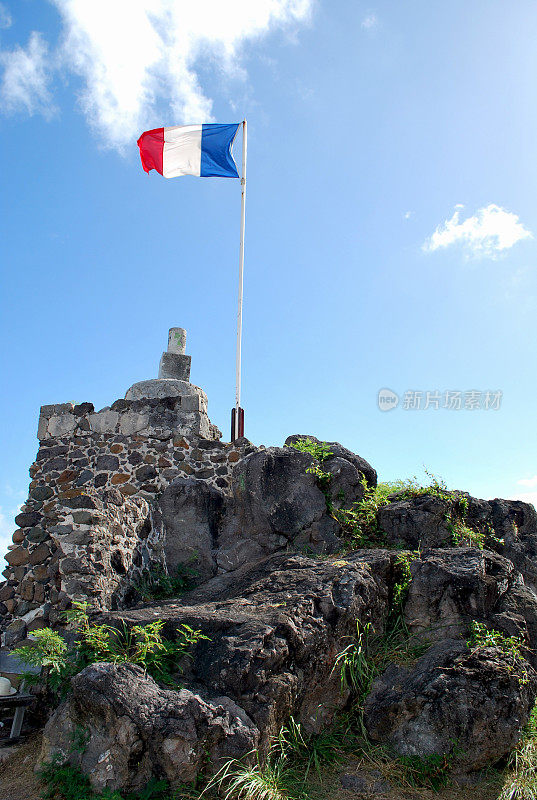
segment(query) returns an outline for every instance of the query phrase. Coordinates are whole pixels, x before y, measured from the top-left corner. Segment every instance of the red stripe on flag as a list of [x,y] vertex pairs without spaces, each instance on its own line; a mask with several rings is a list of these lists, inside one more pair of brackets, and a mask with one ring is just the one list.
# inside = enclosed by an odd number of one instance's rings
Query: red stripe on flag
[[143,168],[148,174],[151,169],[156,169],[162,176],[163,172],[163,157],[164,135],[164,128],[157,128],[143,133],[137,141],[140,151],[140,155]]

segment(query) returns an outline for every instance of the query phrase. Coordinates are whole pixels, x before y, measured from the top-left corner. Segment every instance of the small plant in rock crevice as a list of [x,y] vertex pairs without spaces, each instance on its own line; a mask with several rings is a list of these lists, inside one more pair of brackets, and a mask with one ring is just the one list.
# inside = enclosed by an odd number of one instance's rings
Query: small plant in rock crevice
[[525,655],[527,649],[523,641],[518,636],[508,636],[473,619],[470,625],[470,634],[466,645],[474,651],[484,648],[497,648],[506,656],[508,662],[504,668],[511,673],[518,673],[517,679],[520,685],[528,684],[530,678]]
[[178,597],[193,587],[199,575],[196,569],[187,564],[179,564],[171,576],[161,565],[157,565],[150,569],[144,570],[134,587],[145,601],[160,600]]
[[392,600],[388,625],[394,617],[398,616],[402,617],[404,604],[408,595],[412,579],[411,565],[415,561],[420,559],[421,555],[419,551],[404,551],[397,556],[394,562],[394,571],[399,575],[393,586]]

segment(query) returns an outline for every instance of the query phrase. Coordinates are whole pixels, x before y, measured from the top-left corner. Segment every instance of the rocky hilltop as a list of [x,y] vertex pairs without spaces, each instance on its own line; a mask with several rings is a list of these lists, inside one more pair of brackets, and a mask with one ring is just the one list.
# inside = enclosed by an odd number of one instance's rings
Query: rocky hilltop
[[[312,435],[291,435],[282,447],[257,448],[245,439],[224,445],[206,416],[206,398],[191,389],[185,371],[180,379],[169,374],[129,390],[131,396],[96,414],[90,405],[46,408],[40,423],[41,447],[31,471],[30,499],[21,513],[0,592],[4,648],[31,644],[40,630],[54,628],[75,650],[82,634],[64,614],[74,607],[83,623],[134,641],[155,629],[171,657],[161,672],[134,647],[129,658],[110,657],[111,648],[80,649],[86,660],[68,675],[66,695],[51,713],[45,727],[42,758],[68,761],[89,775],[94,788],[139,791],[152,778],[166,778],[173,787],[214,773],[231,759],[268,758],[272,744],[291,719],[307,738],[330,728],[344,715],[353,714],[368,742],[387,745],[395,758],[442,759],[453,776],[473,775],[504,760],[517,744],[537,697],[537,514],[532,506],[516,501],[477,499],[432,480],[427,486],[378,484],[375,468],[337,442],[321,442]],[[79,731],[84,731],[84,747],[71,746]]]

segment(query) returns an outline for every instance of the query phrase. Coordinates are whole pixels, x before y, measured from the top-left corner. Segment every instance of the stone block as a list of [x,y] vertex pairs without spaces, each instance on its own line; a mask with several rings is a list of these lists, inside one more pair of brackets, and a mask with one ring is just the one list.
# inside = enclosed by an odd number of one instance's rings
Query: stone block
[[132,435],[148,428],[149,424],[149,415],[141,413],[132,412],[122,413],[120,420],[120,433],[127,436]]
[[131,484],[124,484],[119,487],[119,491],[124,495],[127,496],[131,496],[137,493],[137,488]]
[[97,457],[95,467],[97,471],[116,471],[119,467],[119,460],[117,456],[104,454]]
[[59,404],[55,404],[43,405],[40,408],[40,413],[44,416],[50,417],[57,416],[65,414],[72,413],[74,407],[74,403],[63,403]]
[[42,518],[42,516],[39,512],[33,511],[28,512],[24,512],[19,514],[15,517],[15,523],[21,528],[30,527],[34,526],[38,524]]
[[87,495],[80,495],[75,497],[69,498],[65,500],[64,505],[68,508],[78,509],[80,508],[93,509],[97,509],[97,503],[91,496]]
[[158,378],[170,378],[179,380],[189,382],[190,378],[191,356],[176,353],[164,352],[161,357]]
[[114,485],[122,484],[126,483],[129,479],[130,475],[126,473],[117,473],[112,476],[111,480],[111,484]]
[[157,470],[150,464],[148,464],[143,466],[136,470],[136,477],[139,481],[144,482],[152,479],[157,476]]
[[197,395],[192,395],[190,396],[186,396],[181,398],[181,409],[185,411],[197,411],[199,412],[203,410],[203,402],[202,398]]
[[75,510],[72,515],[74,523],[79,524],[92,524],[95,520],[95,513],[85,510]]
[[9,565],[15,567],[23,565],[28,563],[29,558],[29,554],[27,549],[23,547],[17,547],[9,552],[5,555],[5,559]]
[[48,534],[46,532],[43,528],[37,526],[30,529],[27,535],[28,540],[33,543],[40,543],[44,541],[49,538]]
[[78,417],[94,412],[94,404],[86,402],[74,406],[73,411],[74,415]]
[[8,585],[9,584],[5,584],[0,587],[0,601],[4,602],[14,597],[15,591],[13,587]]
[[53,490],[48,486],[36,486],[30,490],[30,495],[34,500],[41,501],[48,499],[53,495]]
[[39,418],[38,424],[37,437],[40,441],[47,438],[49,434],[48,433],[48,427],[49,417],[44,416],[41,414]]
[[34,582],[32,578],[27,578],[21,582],[19,589],[19,593],[23,600],[32,601],[34,598]]
[[168,338],[168,352],[178,354],[184,355],[186,347],[186,330],[179,327],[174,327],[169,329]]
[[26,638],[26,630],[27,632],[26,623],[21,619],[17,619],[8,625],[2,637],[2,643],[6,648],[10,648]]
[[72,414],[67,414],[67,413],[60,416],[51,417],[48,424],[48,434],[53,437],[62,437],[71,435],[74,431],[77,425],[77,418]]
[[50,555],[50,551],[48,547],[45,543],[41,543],[34,549],[30,552],[29,557],[29,563],[33,566],[43,563]]
[[115,433],[120,417],[119,413],[115,411],[103,411],[90,415],[88,418],[90,430],[96,433]]

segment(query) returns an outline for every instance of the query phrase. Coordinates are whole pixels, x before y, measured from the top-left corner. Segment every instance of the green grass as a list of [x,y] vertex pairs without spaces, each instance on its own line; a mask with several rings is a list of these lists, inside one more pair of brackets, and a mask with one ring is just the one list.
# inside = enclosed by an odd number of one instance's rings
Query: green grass
[[505,781],[498,800],[537,800],[537,704],[533,709],[528,722],[522,732],[520,740],[510,755],[505,775]]
[[500,649],[507,658],[507,662],[504,667],[508,672],[516,674],[519,684],[523,685],[528,683],[530,676],[527,669],[526,653],[527,649],[524,643],[519,637],[506,635],[489,627],[483,623],[473,620],[470,624],[470,634],[466,645],[473,650],[491,647]]
[[[281,755],[277,756],[271,752],[266,760],[262,761],[258,752],[249,753],[243,760],[233,759],[228,761],[210,781],[201,796],[207,792],[212,793],[215,789],[220,800],[300,800],[304,796],[294,790],[294,778],[285,757]],[[253,764],[247,757],[254,757]]]
[[43,800],[197,800],[200,792],[188,787],[172,790],[166,780],[153,779],[139,792],[125,794],[115,790],[107,789],[102,792],[96,792],[92,789],[89,777],[78,768],[68,764],[61,764],[61,759],[57,758],[48,763],[43,764],[38,774],[44,788],[41,796]]

